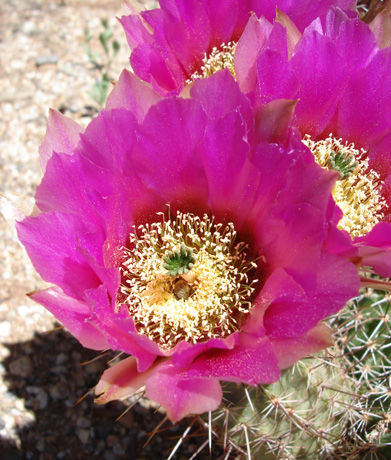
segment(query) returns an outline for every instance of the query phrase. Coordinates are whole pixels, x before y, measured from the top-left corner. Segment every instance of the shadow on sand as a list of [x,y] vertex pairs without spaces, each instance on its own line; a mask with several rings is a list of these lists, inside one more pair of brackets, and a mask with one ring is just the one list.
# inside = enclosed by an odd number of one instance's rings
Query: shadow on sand
[[[81,365],[96,358],[98,353],[84,348],[65,330],[60,329],[44,334],[37,334],[31,341],[4,345],[10,350],[10,355],[2,363],[5,369],[5,383],[11,393],[24,400],[25,406],[34,416],[35,421],[16,428],[20,444],[16,445],[12,439],[0,439],[0,459],[5,460],[20,460],[24,459],[37,460],[88,460],[96,458],[103,460],[127,459],[132,460],[166,460],[189,424],[189,420],[173,425],[168,421],[164,421],[165,415],[137,404],[116,422],[116,420],[128,407],[126,403],[114,402],[101,406],[94,404],[92,394],[88,395],[76,405],[74,404],[93,388],[107,364],[106,363],[116,355],[112,353],[90,363]],[[190,433],[190,438],[183,443],[171,460],[189,460],[206,440],[206,436],[198,424],[194,424]],[[209,450],[207,446],[197,455],[196,460],[216,459],[222,455],[221,448],[215,447],[209,456]],[[144,446],[150,435],[161,422],[162,425],[146,446]]]

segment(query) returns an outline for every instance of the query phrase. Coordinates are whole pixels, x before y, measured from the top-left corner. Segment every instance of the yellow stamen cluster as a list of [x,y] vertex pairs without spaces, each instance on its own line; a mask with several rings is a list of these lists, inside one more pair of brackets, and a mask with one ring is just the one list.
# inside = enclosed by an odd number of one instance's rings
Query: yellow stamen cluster
[[[246,260],[247,245],[242,242],[236,243],[236,232],[231,222],[227,225],[215,224],[213,219],[204,214],[202,219],[192,214],[183,214],[178,212],[176,218],[165,220],[163,212],[161,222],[139,226],[130,237],[130,249],[124,249],[126,260],[123,264],[121,292],[127,297],[124,303],[127,307],[139,333],[146,335],[163,347],[169,349],[182,340],[194,343],[217,337],[225,337],[240,327],[243,317],[251,308],[250,298],[257,280],[250,280],[249,272],[258,266],[255,262]],[[164,266],[166,254],[170,251],[180,250],[183,244],[188,248],[192,249],[195,259],[194,265],[189,272],[175,277],[170,275]]]
[[364,150],[360,151],[354,148],[354,144],[343,143],[342,139],[337,139],[330,134],[327,139],[316,142],[314,142],[308,134],[303,141],[310,149],[314,155],[318,164],[325,169],[333,169],[331,166],[333,158],[338,154],[346,159],[351,158],[350,165],[353,166],[351,172],[346,176],[337,181],[332,193],[336,204],[340,207],[343,212],[343,217],[339,223],[338,227],[347,231],[353,237],[362,236],[368,233],[383,217],[382,210],[386,208],[386,203],[380,192],[382,184],[378,173],[368,168],[368,160],[362,159],[363,154],[367,153]]
[[238,44],[234,42],[230,42],[227,44],[221,44],[220,48],[214,47],[208,57],[205,53],[200,71],[195,72],[186,83],[191,83],[198,79],[203,78],[209,77],[218,71],[227,68],[231,73],[236,80],[236,75],[234,63],[234,57],[237,45]]

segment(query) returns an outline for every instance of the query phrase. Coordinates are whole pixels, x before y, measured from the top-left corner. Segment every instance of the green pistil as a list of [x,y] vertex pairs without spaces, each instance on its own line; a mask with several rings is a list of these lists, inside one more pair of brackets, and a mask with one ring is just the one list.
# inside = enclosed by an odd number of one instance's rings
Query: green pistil
[[328,162],[328,167],[340,173],[340,180],[345,179],[351,175],[357,167],[359,163],[357,161],[351,162],[355,160],[354,156],[350,154],[346,154],[346,152],[338,151],[337,153],[333,152],[330,156]]
[[163,257],[164,262],[163,267],[168,270],[168,275],[176,276],[188,273],[193,267],[196,259],[191,248],[187,248],[183,242],[181,245],[181,250],[168,251],[168,257]]

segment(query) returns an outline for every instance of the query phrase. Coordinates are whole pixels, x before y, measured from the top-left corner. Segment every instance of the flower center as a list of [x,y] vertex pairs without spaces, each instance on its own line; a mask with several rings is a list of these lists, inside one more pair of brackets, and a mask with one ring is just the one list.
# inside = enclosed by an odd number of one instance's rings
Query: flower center
[[322,168],[336,170],[341,175],[332,192],[334,200],[343,212],[343,217],[337,226],[347,231],[353,237],[362,236],[368,233],[384,216],[382,212],[387,206],[385,201],[381,194],[382,182],[377,172],[368,168],[368,160],[362,159],[365,150],[360,151],[354,148],[354,144],[342,143],[342,139],[337,140],[331,133],[327,139],[314,142],[309,135],[305,136],[303,143],[310,148],[317,162]]
[[124,249],[126,259],[121,268],[122,274],[121,292],[125,297],[124,303],[135,323],[138,332],[149,337],[163,348],[171,348],[183,340],[194,343],[218,337],[225,337],[239,329],[245,315],[251,309],[251,298],[256,280],[249,276],[257,267],[256,262],[247,260],[248,245],[242,242],[236,242],[237,235],[232,223],[225,225],[217,224],[205,214],[202,219],[192,214],[183,214],[178,212],[176,218],[165,220],[163,213],[159,213],[163,221],[139,226],[130,237],[130,249]]
[[229,42],[227,45],[223,43],[219,48],[215,47],[212,50],[209,56],[205,53],[200,71],[195,72],[187,81],[187,83],[191,83],[198,79],[203,78],[209,77],[218,71],[227,68],[231,73],[236,80],[236,75],[234,63],[234,57],[237,44],[236,42]]

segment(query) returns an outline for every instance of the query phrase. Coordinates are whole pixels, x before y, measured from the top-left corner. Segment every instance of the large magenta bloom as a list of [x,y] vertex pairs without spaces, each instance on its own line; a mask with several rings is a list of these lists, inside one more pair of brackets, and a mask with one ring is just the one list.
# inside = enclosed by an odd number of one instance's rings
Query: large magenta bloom
[[151,83],[154,88],[162,94],[184,88],[185,82],[202,69],[204,56],[210,56],[214,48],[223,52],[223,45],[239,42],[234,64],[246,72],[248,60],[252,58],[257,49],[252,43],[249,48],[245,43],[240,45],[240,40],[253,12],[258,17],[263,17],[263,27],[254,35],[254,30],[247,30],[247,37],[260,44],[270,29],[270,22],[274,21],[277,7],[291,18],[301,31],[316,18],[327,11],[332,5],[344,8],[354,8],[355,0],[304,0],[298,1],[282,0],[160,0],[161,8],[121,17],[121,22],[124,28],[132,52],[130,60],[133,69],[139,77]]
[[357,294],[359,286],[357,270],[349,260],[333,252],[340,236],[329,232],[330,195],[337,174],[320,168],[296,131],[288,127],[293,104],[279,100],[259,108],[256,114],[227,69],[195,83],[188,98],[172,97],[163,99],[126,70],[121,76],[104,110],[83,132],[75,123],[52,111],[46,137],[40,151],[44,177],[35,194],[39,215],[27,217],[17,224],[18,235],[40,275],[55,286],[30,296],[50,310],[84,346],[99,350],[110,348],[132,355],[105,372],[96,390],[99,403],[126,396],[146,384],[146,395],[163,406],[172,420],[217,408],[222,398],[220,380],[242,382],[252,385],[277,381],[281,370],[306,355],[330,345],[330,331],[320,321],[341,308],[346,301]]

